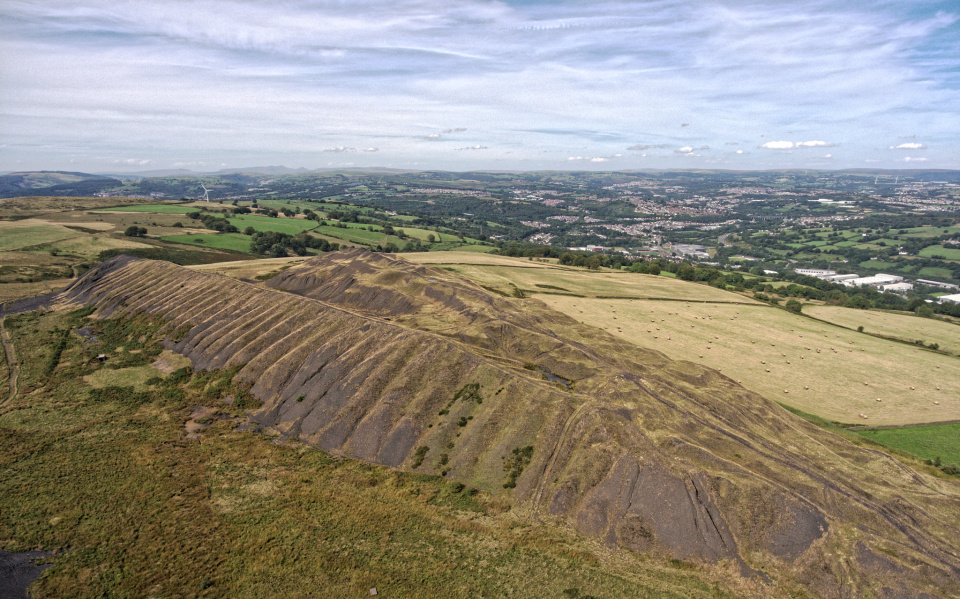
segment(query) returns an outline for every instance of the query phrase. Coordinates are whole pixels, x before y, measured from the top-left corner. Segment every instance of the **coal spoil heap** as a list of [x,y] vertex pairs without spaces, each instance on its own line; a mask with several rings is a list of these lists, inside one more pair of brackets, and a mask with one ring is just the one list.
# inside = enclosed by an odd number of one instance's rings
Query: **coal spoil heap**
[[346,250],[312,258],[259,285],[192,271],[169,263],[118,257],[91,270],[58,295],[60,305],[94,305],[99,317],[147,314],[166,319],[171,334],[165,346],[189,358],[196,369],[236,368],[262,406],[250,415],[258,422],[331,453],[416,472],[440,475],[501,495],[529,519],[558,518],[614,547],[724,565],[746,577],[804,587],[821,596],[939,597],[960,596],[960,484],[917,473],[879,451],[858,446],[806,422],[715,371],[640,348],[553,311],[537,300],[502,297],[450,272],[360,250]]

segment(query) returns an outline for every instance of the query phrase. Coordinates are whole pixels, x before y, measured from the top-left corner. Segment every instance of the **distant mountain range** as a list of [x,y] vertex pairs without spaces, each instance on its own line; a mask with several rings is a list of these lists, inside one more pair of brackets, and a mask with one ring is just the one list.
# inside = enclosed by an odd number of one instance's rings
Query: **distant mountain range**
[[121,179],[130,179],[160,177],[194,177],[215,175],[236,174],[286,175],[291,174],[303,174],[311,172],[309,169],[303,168],[294,169],[283,166],[258,166],[252,167],[225,169],[216,171],[202,172],[185,169],[165,169],[135,172],[131,173],[105,173],[101,175]]
[[20,195],[36,195],[36,190],[43,190],[47,193],[56,194],[61,191],[67,195],[82,195],[95,193],[101,189],[119,184],[119,180],[105,176],[78,172],[50,171],[37,171],[35,172],[14,172],[0,176],[0,197],[10,197]]

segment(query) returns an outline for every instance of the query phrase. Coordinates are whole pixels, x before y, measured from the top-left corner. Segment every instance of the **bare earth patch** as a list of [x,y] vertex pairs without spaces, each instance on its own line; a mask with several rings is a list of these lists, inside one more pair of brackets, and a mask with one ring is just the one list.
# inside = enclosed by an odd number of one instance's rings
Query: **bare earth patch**
[[152,366],[164,374],[169,374],[181,368],[191,366],[190,359],[169,350],[164,350],[152,364]]

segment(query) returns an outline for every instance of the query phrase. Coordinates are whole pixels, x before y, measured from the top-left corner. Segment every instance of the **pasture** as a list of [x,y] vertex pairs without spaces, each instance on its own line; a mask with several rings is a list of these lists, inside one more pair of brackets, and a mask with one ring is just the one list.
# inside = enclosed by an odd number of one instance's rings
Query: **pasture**
[[316,228],[316,222],[301,218],[288,218],[282,217],[272,218],[267,216],[248,214],[241,215],[230,215],[226,217],[228,221],[242,231],[249,226],[258,231],[269,231],[289,234],[292,235],[308,230]]
[[475,260],[467,253],[447,252],[424,256],[420,254],[409,255],[412,261],[435,264],[474,280],[480,284],[507,292],[516,287],[527,293],[541,293],[564,294],[589,297],[650,298],[712,302],[757,304],[754,300],[738,294],[703,285],[690,284],[668,277],[609,270],[594,271],[578,268],[541,263],[524,259],[493,256],[486,259]]
[[911,343],[920,340],[927,344],[937,343],[941,349],[960,355],[960,326],[949,322],[918,317],[908,313],[871,310],[856,310],[835,306],[811,306],[804,307],[804,313],[819,319],[852,329],[863,326],[864,332],[896,338]]
[[874,442],[906,452],[924,459],[935,460],[938,456],[943,464],[949,464],[960,465],[960,423],[948,423],[922,426],[858,431],[862,435]]
[[0,252],[20,249],[54,242],[83,235],[82,233],[43,219],[27,219],[16,221],[0,221]]
[[[576,319],[640,346],[660,351],[673,359],[693,361],[716,369],[754,391],[798,409],[837,422],[860,425],[902,425],[960,420],[960,359],[858,332],[845,319],[860,319],[865,312],[840,307],[829,313],[841,326],[804,317],[753,300],[742,295],[703,285],[658,276],[610,271],[589,271],[519,258],[452,252],[405,255],[413,261],[445,268],[464,275],[482,285],[509,293],[515,285],[525,293]],[[933,331],[946,342],[953,325],[906,316],[895,318],[878,312],[873,327],[924,327],[933,342]],[[805,305],[804,311],[817,311],[820,307]]]
[[938,256],[949,260],[960,260],[960,249],[952,248],[947,248],[942,245],[934,245],[923,248],[918,254],[922,257],[926,257],[930,258]]
[[960,419],[960,362],[956,358],[885,340],[805,318],[780,309],[757,304],[707,304],[650,300],[611,300],[539,294],[536,298],[580,321],[598,327],[642,347],[658,350],[672,358],[700,363],[719,370],[732,379],[765,396],[835,422],[871,425],[916,424]]
[[250,237],[241,233],[207,233],[205,234],[189,234],[173,235],[162,237],[161,240],[170,242],[187,244],[246,253],[250,253]]

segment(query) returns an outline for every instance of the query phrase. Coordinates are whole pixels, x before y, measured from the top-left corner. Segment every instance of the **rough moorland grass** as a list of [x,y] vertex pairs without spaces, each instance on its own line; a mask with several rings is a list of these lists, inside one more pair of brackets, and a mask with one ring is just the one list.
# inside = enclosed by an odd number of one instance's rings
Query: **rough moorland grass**
[[100,369],[89,375],[84,376],[82,380],[94,388],[104,388],[109,386],[132,387],[139,391],[147,390],[146,381],[153,377],[162,376],[161,372],[152,365],[139,366],[120,369]]
[[953,423],[902,428],[859,431],[860,434],[877,443],[904,451],[924,459],[934,460],[939,456],[943,464],[954,464],[960,466],[960,423]]
[[871,310],[856,310],[835,306],[811,306],[804,307],[804,312],[812,316],[852,329],[863,326],[865,332],[892,337],[912,343],[921,340],[928,345],[936,342],[942,350],[960,354],[960,326],[951,323],[933,319],[921,318],[911,314]]
[[97,343],[72,334],[51,377],[41,378],[35,368],[25,368],[25,383],[33,394],[19,397],[0,419],[0,546],[9,551],[28,548],[65,549],[32,588],[33,597],[140,596],[175,597],[365,597],[374,586],[383,597],[531,597],[561,597],[581,595],[600,597],[733,597],[720,583],[722,571],[607,550],[547,522],[535,526],[509,513],[502,501],[436,477],[408,474],[333,457],[297,443],[275,442],[270,436],[235,430],[244,413],[214,400],[220,412],[209,419],[199,441],[186,440],[183,427],[197,405],[210,397],[199,380],[216,381],[219,375],[195,373],[188,385],[175,384],[172,374],[143,394],[114,387],[111,394],[91,393],[80,376],[103,366],[87,359],[95,352],[123,343],[147,350],[164,328],[157,320],[84,322],[85,314],[34,314],[15,317],[12,333],[24,363],[44,362],[52,332],[83,325],[96,327]]
[[143,205],[137,205],[116,207],[104,209],[107,211],[126,212],[143,212],[156,213],[179,214],[185,214],[197,210],[197,208],[192,206],[187,206],[179,204],[145,204]]

